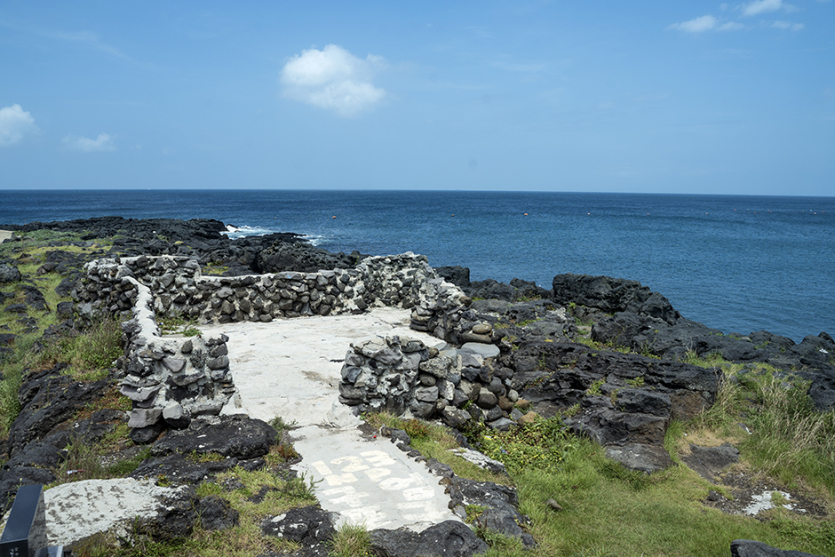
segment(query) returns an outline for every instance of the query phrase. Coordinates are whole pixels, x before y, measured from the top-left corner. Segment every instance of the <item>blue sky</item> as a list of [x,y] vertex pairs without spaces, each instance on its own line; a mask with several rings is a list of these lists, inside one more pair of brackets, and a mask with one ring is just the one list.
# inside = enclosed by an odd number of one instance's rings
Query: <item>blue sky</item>
[[807,195],[835,195],[835,0],[752,0],[739,3],[647,1],[461,2],[37,2],[0,0],[0,189],[105,188],[263,188],[500,190]]

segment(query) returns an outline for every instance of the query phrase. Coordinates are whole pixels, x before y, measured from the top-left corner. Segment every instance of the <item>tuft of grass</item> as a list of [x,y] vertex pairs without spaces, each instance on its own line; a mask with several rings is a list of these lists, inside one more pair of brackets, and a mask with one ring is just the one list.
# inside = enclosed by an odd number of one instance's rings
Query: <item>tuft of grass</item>
[[753,464],[789,487],[797,487],[799,478],[814,488],[827,490],[831,496],[835,496],[835,410],[817,412],[808,396],[808,382],[797,379],[787,380],[767,371],[752,382],[754,402],[758,407],[757,412],[751,412],[749,424],[752,433],[742,445]]
[[300,456],[291,443],[285,437],[285,433],[294,427],[295,423],[287,423],[280,417],[274,417],[269,423],[276,431],[276,444],[272,446],[269,452],[265,457],[271,465],[275,465],[295,459]]
[[66,361],[71,365],[65,373],[80,381],[93,381],[101,379],[107,376],[114,361],[122,355],[122,333],[120,323],[111,316],[94,322],[82,335],[64,337],[58,341],[59,359]]
[[187,337],[199,336],[203,333],[195,326],[196,321],[192,319],[187,319],[181,315],[174,316],[168,315],[158,315],[156,317],[156,321],[163,335],[180,334]]
[[[75,438],[66,448],[66,458],[55,471],[56,480],[46,488],[66,483],[92,479],[103,479],[120,478],[125,476],[134,470],[146,459],[150,457],[150,448],[144,448],[131,458],[118,460],[113,463],[110,458],[109,443],[105,442],[92,445]],[[126,426],[122,433],[127,434]]]
[[430,426],[428,422],[417,419],[408,419],[403,421],[403,425],[402,429],[414,440],[418,440],[425,439],[430,437]]
[[371,556],[371,538],[369,533],[365,524],[346,524],[337,529],[331,544],[330,557],[358,557]]
[[[776,372],[768,365],[759,365],[757,370],[743,369],[739,366],[731,366],[722,379],[714,405],[697,416],[689,426],[690,431],[708,430],[736,442],[743,454],[756,468],[792,488],[803,486],[813,488],[831,499],[835,494],[835,410],[817,412],[807,394],[808,382]],[[742,422],[752,434],[744,433]]]

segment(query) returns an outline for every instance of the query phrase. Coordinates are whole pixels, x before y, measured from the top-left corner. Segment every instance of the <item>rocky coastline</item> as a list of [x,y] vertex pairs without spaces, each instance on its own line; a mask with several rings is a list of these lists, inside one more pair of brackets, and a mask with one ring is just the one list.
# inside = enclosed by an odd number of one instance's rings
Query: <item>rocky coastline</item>
[[[8,510],[18,485],[55,482],[55,471],[72,443],[97,443],[127,424],[132,442],[114,458],[139,460],[130,478],[165,477],[176,486],[191,486],[167,501],[164,512],[146,520],[141,531],[157,540],[187,536],[195,527],[224,529],[238,519],[223,497],[198,497],[194,491],[205,479],[238,466],[248,470],[264,470],[271,447],[282,441],[281,433],[261,420],[221,412],[235,397],[224,338],[164,339],[156,323],[163,318],[190,319],[199,323],[260,322],[314,315],[359,314],[377,306],[410,309],[412,329],[430,333],[445,345],[439,349],[395,337],[347,347],[339,400],[358,413],[383,410],[441,423],[453,431],[467,432],[473,425],[504,432],[539,417],[563,416],[566,428],[603,446],[608,457],[630,469],[653,474],[674,464],[663,443],[671,422],[692,420],[715,402],[722,380],[722,366],[710,370],[687,362],[687,358],[719,357],[724,365],[743,365],[742,373],[756,374],[763,363],[776,373],[808,381],[808,397],[819,413],[835,409],[835,340],[825,331],[797,342],[765,331],[727,335],[681,316],[663,296],[634,281],[600,276],[557,274],[548,290],[526,280],[471,282],[468,268],[429,266],[425,258],[411,254],[384,257],[326,252],[292,233],[228,239],[225,224],[214,220],[129,219],[105,217],[74,221],[0,226],[17,234],[3,245],[23,248],[38,231],[49,230],[69,237],[41,250],[43,260],[29,273],[27,258],[0,258],[0,311],[13,317],[14,327],[0,328],[0,362],[24,332],[41,334],[40,343],[78,333],[105,313],[122,318],[122,350],[107,378],[84,382],[62,375],[63,363],[48,369],[27,370],[16,394],[21,408],[0,448],[6,456],[0,472],[0,513]],[[436,462],[435,469],[462,511],[468,497],[487,509],[482,526],[534,546],[515,494],[494,485],[474,487]],[[294,533],[302,555],[327,555],[322,542],[333,536],[328,517],[312,511],[289,522],[306,524],[303,534]],[[482,552],[487,548],[469,529],[449,524],[436,533],[438,555],[459,542],[461,556]],[[404,533],[376,532],[375,550],[388,555],[412,555],[429,542]],[[114,396],[114,385],[130,402],[130,409],[104,407],[85,415],[92,402]],[[61,277],[53,292],[63,300],[51,308],[40,278]],[[264,535],[283,535],[288,528],[276,520],[264,525]],[[385,433],[409,452],[408,435],[398,429]],[[35,316],[53,314],[53,324],[43,328]],[[206,459],[187,459],[186,454],[215,455]],[[472,449],[464,435],[456,434],[465,448]]]

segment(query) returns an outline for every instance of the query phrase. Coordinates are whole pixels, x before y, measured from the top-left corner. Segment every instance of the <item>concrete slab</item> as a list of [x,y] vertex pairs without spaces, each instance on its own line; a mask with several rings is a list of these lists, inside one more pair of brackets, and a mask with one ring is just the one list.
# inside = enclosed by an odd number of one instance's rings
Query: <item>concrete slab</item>
[[316,494],[323,508],[339,514],[339,523],[364,523],[369,529],[406,527],[418,531],[445,520],[459,520],[447,507],[449,500],[437,478],[384,438],[365,439],[358,429],[361,421],[337,399],[342,364],[351,343],[370,338],[396,335],[419,339],[429,346],[438,345],[441,340],[408,328],[410,311],[381,307],[361,315],[348,315],[277,320],[269,323],[239,323],[199,327],[208,336],[227,334],[231,374],[240,394],[240,411],[266,422],[277,416],[300,427],[292,432],[296,449],[304,458],[296,469],[317,483]]
[[43,492],[46,511],[47,536],[49,545],[68,545],[97,533],[110,532],[123,537],[129,537],[131,523],[136,517],[149,518],[157,514],[163,497],[176,493],[177,489],[156,486],[152,480],[137,480],[129,478],[106,480],[88,480],[58,485]]
[[5,240],[10,239],[14,236],[12,231],[0,230],[0,243],[1,243]]

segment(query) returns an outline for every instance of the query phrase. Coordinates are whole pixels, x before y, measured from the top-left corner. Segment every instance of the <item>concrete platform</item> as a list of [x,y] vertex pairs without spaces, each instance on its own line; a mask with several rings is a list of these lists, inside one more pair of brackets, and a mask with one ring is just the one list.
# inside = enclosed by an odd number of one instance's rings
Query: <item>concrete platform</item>
[[357,427],[362,423],[337,398],[342,364],[351,343],[372,337],[397,335],[420,339],[429,346],[440,344],[440,339],[408,329],[410,311],[382,307],[364,314],[277,320],[270,323],[240,323],[199,327],[208,336],[227,334],[231,374],[240,393],[240,412],[268,421],[277,416],[300,427],[292,432],[295,448],[304,457],[297,470],[318,482],[316,493],[323,508],[339,514],[339,523],[365,524],[368,529],[405,527],[418,531],[445,520],[459,520],[447,507],[449,498],[435,476],[429,473],[424,465],[413,461],[386,439],[364,437]]

